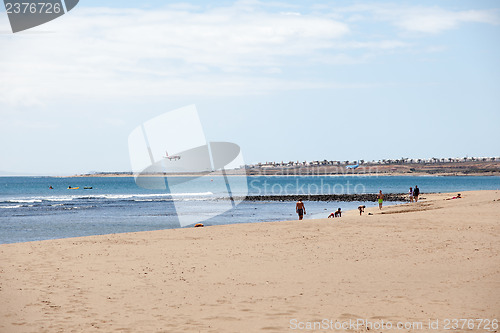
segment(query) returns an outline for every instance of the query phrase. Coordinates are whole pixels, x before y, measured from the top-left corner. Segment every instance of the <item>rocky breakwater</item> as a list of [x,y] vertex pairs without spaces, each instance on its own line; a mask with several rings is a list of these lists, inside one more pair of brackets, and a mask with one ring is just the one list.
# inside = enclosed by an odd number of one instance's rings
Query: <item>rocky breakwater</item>
[[[248,196],[243,199],[246,201],[296,201],[301,198],[304,201],[339,201],[348,202],[357,201],[376,202],[378,194],[321,194],[317,195],[266,195]],[[394,193],[384,193],[384,201],[397,201],[401,202],[408,201],[408,197],[406,194]],[[234,198],[240,200],[244,198],[240,197],[238,198]]]

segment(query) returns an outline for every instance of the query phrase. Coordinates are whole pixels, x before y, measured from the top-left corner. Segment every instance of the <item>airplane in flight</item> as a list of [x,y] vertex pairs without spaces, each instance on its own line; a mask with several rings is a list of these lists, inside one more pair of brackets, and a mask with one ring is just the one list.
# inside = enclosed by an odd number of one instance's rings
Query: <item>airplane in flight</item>
[[355,165],[348,165],[347,164],[346,169],[355,169],[359,167],[359,161],[357,161]]
[[180,160],[181,156],[177,155],[169,156],[167,150],[166,152],[166,156],[163,158],[166,158],[170,160],[171,161]]

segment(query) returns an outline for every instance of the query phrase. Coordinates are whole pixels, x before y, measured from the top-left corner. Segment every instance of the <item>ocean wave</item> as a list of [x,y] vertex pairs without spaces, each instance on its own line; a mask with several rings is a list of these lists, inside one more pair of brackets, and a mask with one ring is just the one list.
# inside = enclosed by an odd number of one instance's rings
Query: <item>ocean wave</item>
[[142,201],[166,201],[170,199],[187,198],[208,197],[214,194],[211,192],[203,192],[191,193],[187,192],[185,193],[169,193],[147,194],[106,194],[84,195],[51,196],[16,198],[11,198],[6,200],[0,201],[0,203],[31,203],[54,202],[68,202],[76,200],[119,200]]
[[8,209],[19,208],[23,206],[21,205],[15,205],[13,206],[0,206],[0,209]]
[[136,202],[158,202],[187,201],[208,201],[217,200],[217,198],[210,197],[200,198],[189,198],[183,197],[185,198],[179,198],[176,197],[172,198],[166,198],[146,199],[135,199],[129,200],[127,201]]
[[43,200],[48,201],[71,201],[75,198],[71,197],[44,197]]
[[42,201],[42,199],[33,199],[27,198],[25,199],[13,199],[4,201],[4,202],[9,203],[41,203]]
[[173,197],[175,198],[180,197],[186,197],[209,196],[214,194],[211,192],[201,192],[199,193],[175,193],[153,194],[103,194],[99,195],[77,196],[74,198],[79,199],[84,199],[88,200],[93,199],[109,199],[128,200],[132,199],[133,200],[141,200],[141,198],[161,199]]

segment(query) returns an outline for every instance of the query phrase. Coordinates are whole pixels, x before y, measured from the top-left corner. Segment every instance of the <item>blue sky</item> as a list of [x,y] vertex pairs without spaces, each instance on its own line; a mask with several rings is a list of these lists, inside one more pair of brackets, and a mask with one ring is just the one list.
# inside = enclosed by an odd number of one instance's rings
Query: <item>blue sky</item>
[[70,174],[92,171],[130,171],[127,143],[129,132],[145,121],[168,111],[192,104],[197,105],[207,141],[227,141],[240,144],[246,163],[289,160],[337,160],[482,156],[499,156],[500,124],[500,7],[496,1],[287,1],[265,2],[251,1],[183,2],[82,0],[79,5],[65,16],[22,33],[12,34],[5,11],[0,13],[0,171],[45,174]]

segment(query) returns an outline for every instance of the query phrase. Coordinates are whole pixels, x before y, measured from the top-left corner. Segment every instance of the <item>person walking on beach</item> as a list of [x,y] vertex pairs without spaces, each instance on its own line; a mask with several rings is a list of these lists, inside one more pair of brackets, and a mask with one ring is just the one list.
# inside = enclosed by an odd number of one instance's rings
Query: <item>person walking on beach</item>
[[303,219],[303,215],[306,214],[305,207],[301,199],[300,198],[296,204],[296,213],[298,214],[299,220],[301,220]]
[[410,202],[413,202],[413,190],[411,186],[409,189],[409,198]]
[[383,195],[381,190],[380,189],[378,196],[377,195],[379,207],[380,211],[382,208],[384,195]]
[[418,201],[418,197],[420,192],[418,187],[416,184],[415,187],[413,191],[413,196],[416,203]]

